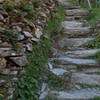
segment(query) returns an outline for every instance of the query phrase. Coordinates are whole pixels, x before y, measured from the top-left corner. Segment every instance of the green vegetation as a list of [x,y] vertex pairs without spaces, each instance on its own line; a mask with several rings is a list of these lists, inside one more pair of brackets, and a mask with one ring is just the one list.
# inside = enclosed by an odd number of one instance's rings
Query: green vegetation
[[38,94],[39,84],[42,82],[38,82],[40,77],[42,77],[45,73],[45,63],[47,62],[48,58],[49,51],[51,47],[51,44],[49,40],[47,40],[41,39],[40,41],[39,48],[36,44],[35,46],[34,44],[33,51],[29,56],[28,59],[29,63],[26,67],[25,65],[26,76],[24,78],[20,79],[19,83],[18,84],[18,95],[19,99],[17,100],[38,100],[39,92]]
[[[48,59],[51,49],[52,46],[51,39],[47,39],[41,38],[39,44],[34,44],[33,47],[33,52],[28,56],[28,60],[29,62],[27,66],[26,65],[24,69],[26,72],[26,76],[20,79],[20,81],[18,83],[17,87],[18,93],[17,91],[18,95],[17,93],[18,97],[18,100],[38,100],[39,98],[39,91],[38,91],[41,85],[42,81],[43,80],[38,80],[43,77],[41,76],[47,75],[48,77],[48,82],[50,79],[49,85],[53,87],[54,88],[58,89],[58,88],[62,89],[65,88],[66,83],[61,80],[57,77],[49,76],[45,67],[46,62],[47,64]],[[44,35],[45,33],[54,35],[55,32],[57,32],[61,31],[62,28],[60,28],[61,21],[63,20],[64,16],[64,10],[63,6],[59,5],[57,6],[58,12],[55,16],[56,16],[56,19],[49,20],[51,21],[47,23],[49,24],[47,26],[43,31]],[[50,100],[56,100],[54,99],[50,97]],[[46,99],[49,100],[49,97]],[[50,19],[52,18],[51,16]]]
[[93,100],[100,100],[100,97],[97,97],[97,96],[92,99]]
[[96,54],[89,58],[96,59],[99,63],[100,61],[100,52],[97,52]]
[[8,41],[13,41],[11,42],[16,41],[17,41],[20,33],[16,33],[16,31],[12,30],[0,30],[0,32],[4,34],[4,38]]
[[49,74],[48,75],[49,85],[52,89],[53,88],[57,90],[61,90],[65,89],[68,85],[67,81],[65,80],[63,80],[57,76],[52,74],[53,73]]
[[[35,15],[34,16],[35,10],[33,9],[35,9],[32,4],[31,4],[26,0],[22,0],[22,1],[17,3],[13,1],[8,2],[10,1],[5,1],[3,5],[3,8],[7,11],[10,16],[14,16],[10,19],[15,18],[18,20],[18,18],[17,17],[21,18],[25,18],[32,21],[35,21],[34,17]],[[17,12],[15,11],[18,10]],[[18,16],[16,16],[16,15],[17,15]]]
[[53,15],[48,17],[51,19],[48,23],[48,25],[44,28],[43,33],[49,34],[53,36],[61,32],[63,28],[61,26],[61,22],[64,21],[65,17],[64,12],[65,12],[64,7],[63,5],[59,4],[58,3],[56,9],[57,7],[57,13],[55,14],[56,13],[52,14]]

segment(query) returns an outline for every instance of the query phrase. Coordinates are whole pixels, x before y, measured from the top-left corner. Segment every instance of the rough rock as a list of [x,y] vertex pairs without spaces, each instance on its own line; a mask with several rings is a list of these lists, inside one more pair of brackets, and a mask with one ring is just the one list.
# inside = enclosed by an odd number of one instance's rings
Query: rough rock
[[32,38],[33,37],[31,33],[25,31],[23,32],[25,36],[25,37],[30,38]]
[[10,57],[11,60],[19,66],[26,66],[24,65],[28,64],[28,62],[26,56],[22,56],[20,57]]
[[31,52],[33,49],[33,45],[31,43],[27,43],[29,44],[26,44],[27,50]]
[[97,60],[87,59],[79,59],[67,57],[62,57],[58,58],[52,58],[49,60],[54,61],[58,63],[66,65],[64,64],[68,65],[71,64],[83,66],[92,66],[90,67],[94,66],[93,67],[99,66],[99,62],[95,61]]

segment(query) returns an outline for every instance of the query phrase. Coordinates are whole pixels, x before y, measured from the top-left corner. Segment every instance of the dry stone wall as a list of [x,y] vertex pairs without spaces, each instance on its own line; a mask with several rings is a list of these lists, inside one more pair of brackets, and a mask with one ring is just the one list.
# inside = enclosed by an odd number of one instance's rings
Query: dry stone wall
[[[37,3],[35,3],[30,0],[28,2],[28,3],[30,6],[31,10],[34,10],[33,13],[29,14],[27,8],[26,9],[26,13],[24,9],[24,14],[23,12],[23,8],[19,7],[17,7],[17,3],[21,4],[21,2],[24,6],[23,0],[10,0],[6,1],[4,0],[0,0],[0,96],[2,97],[6,96],[5,100],[8,100],[12,98],[13,96],[14,90],[15,92],[16,82],[18,81],[18,77],[22,77],[25,73],[22,69],[28,63],[27,56],[31,51],[32,53],[33,44],[36,43],[38,44],[39,42],[40,37],[46,37],[42,32],[43,28],[47,25],[47,23],[49,20],[48,16],[52,16],[52,12],[56,11],[55,8],[55,1],[53,0],[39,0],[39,2]],[[30,20],[32,16],[32,19],[34,16],[34,20],[33,18],[31,22]],[[19,14],[23,14],[23,15],[19,15]]]

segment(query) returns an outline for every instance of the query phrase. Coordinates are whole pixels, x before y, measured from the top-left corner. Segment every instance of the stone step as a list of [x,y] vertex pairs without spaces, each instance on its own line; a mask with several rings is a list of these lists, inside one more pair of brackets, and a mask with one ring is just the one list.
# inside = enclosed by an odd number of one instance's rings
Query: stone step
[[64,21],[63,23],[62,21],[62,26],[66,28],[66,29],[70,27],[81,27],[85,24],[84,23],[77,21]]
[[84,17],[82,16],[66,16],[67,21],[73,21],[71,20],[75,21],[74,20],[80,21],[78,20],[84,20]]
[[72,77],[72,83],[80,84],[84,84],[93,86],[100,85],[100,75],[92,74],[88,74],[77,72],[78,73],[73,73],[71,79]]
[[54,68],[54,66],[49,62],[48,61],[48,66],[50,71],[52,74],[57,76],[61,79],[65,81],[65,80],[68,81],[71,79],[71,74],[68,70],[67,72],[67,69],[60,68],[58,67],[59,68]]
[[68,71],[61,68],[52,68],[54,69],[50,70],[52,73],[58,76],[61,76],[65,74],[66,73],[68,73]]
[[69,48],[67,47],[74,48],[72,47],[76,48],[85,44],[94,40],[96,39],[94,38],[89,37],[91,38],[69,38],[69,39],[65,37],[64,37],[60,39],[59,39],[57,43],[58,45],[58,47],[63,48]]
[[94,33],[92,28],[88,27],[69,27],[63,26],[64,30],[63,32],[65,36],[66,35],[68,37],[76,37],[83,36],[81,37],[86,36],[84,37],[92,35]]
[[[100,90],[98,89],[83,89],[79,90],[67,91],[51,91],[51,94],[56,98],[58,99],[56,100],[91,100],[96,97],[98,97],[96,96],[100,97]],[[98,98],[98,100],[99,100],[99,99]]]
[[87,74],[95,74],[100,75],[100,68],[89,68],[87,69],[87,68],[83,70],[82,68],[82,72],[83,72]]
[[80,6],[76,6],[72,4],[65,0],[58,0],[60,3],[64,5],[66,9],[76,9],[80,8]]
[[94,55],[98,52],[100,52],[100,49],[96,49],[86,50],[83,49],[83,50],[69,51],[63,53],[63,54],[66,58],[66,55],[68,57],[81,58],[86,58]]
[[66,10],[66,15],[69,16],[85,16],[89,14],[90,12],[88,10],[82,9],[72,9],[70,10]]
[[100,65],[98,64],[100,63],[95,60],[89,59],[78,59],[67,57],[60,57],[58,58],[50,58],[50,61],[52,61],[58,64],[61,63],[59,64],[68,65],[72,65],[70,64],[81,66],[86,66],[95,67],[99,67]]

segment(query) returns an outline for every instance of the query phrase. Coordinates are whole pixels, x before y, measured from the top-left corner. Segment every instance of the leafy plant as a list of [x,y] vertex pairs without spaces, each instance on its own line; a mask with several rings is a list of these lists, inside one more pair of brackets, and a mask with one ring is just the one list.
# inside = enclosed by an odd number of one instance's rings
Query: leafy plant
[[40,46],[34,45],[33,50],[33,52],[29,55],[28,59],[29,63],[25,68],[26,74],[25,78],[23,78],[19,81],[18,86],[18,93],[19,99],[17,100],[38,100],[39,94],[39,90],[38,92],[40,82],[38,82],[39,77],[43,77],[41,76],[45,74],[45,69],[44,71],[45,67],[45,63],[47,62],[48,58],[48,53],[50,49],[51,45],[50,47],[50,41],[48,40],[42,39],[39,41],[41,41],[39,45]]
[[58,90],[62,90],[66,88],[67,86],[68,85],[66,79],[65,81],[60,78],[57,76],[51,73],[52,74],[48,74],[48,82],[50,83],[48,83],[51,88]]
[[[65,7],[60,4],[58,4],[57,7],[56,7],[58,12],[57,13],[51,16],[49,16],[51,19],[48,23],[47,27],[44,28],[43,33],[46,34],[50,34],[54,36],[55,35],[61,32],[63,28],[61,27],[61,23],[65,18],[64,12],[65,12],[64,8]],[[54,18],[52,18],[52,16],[56,17]]]

